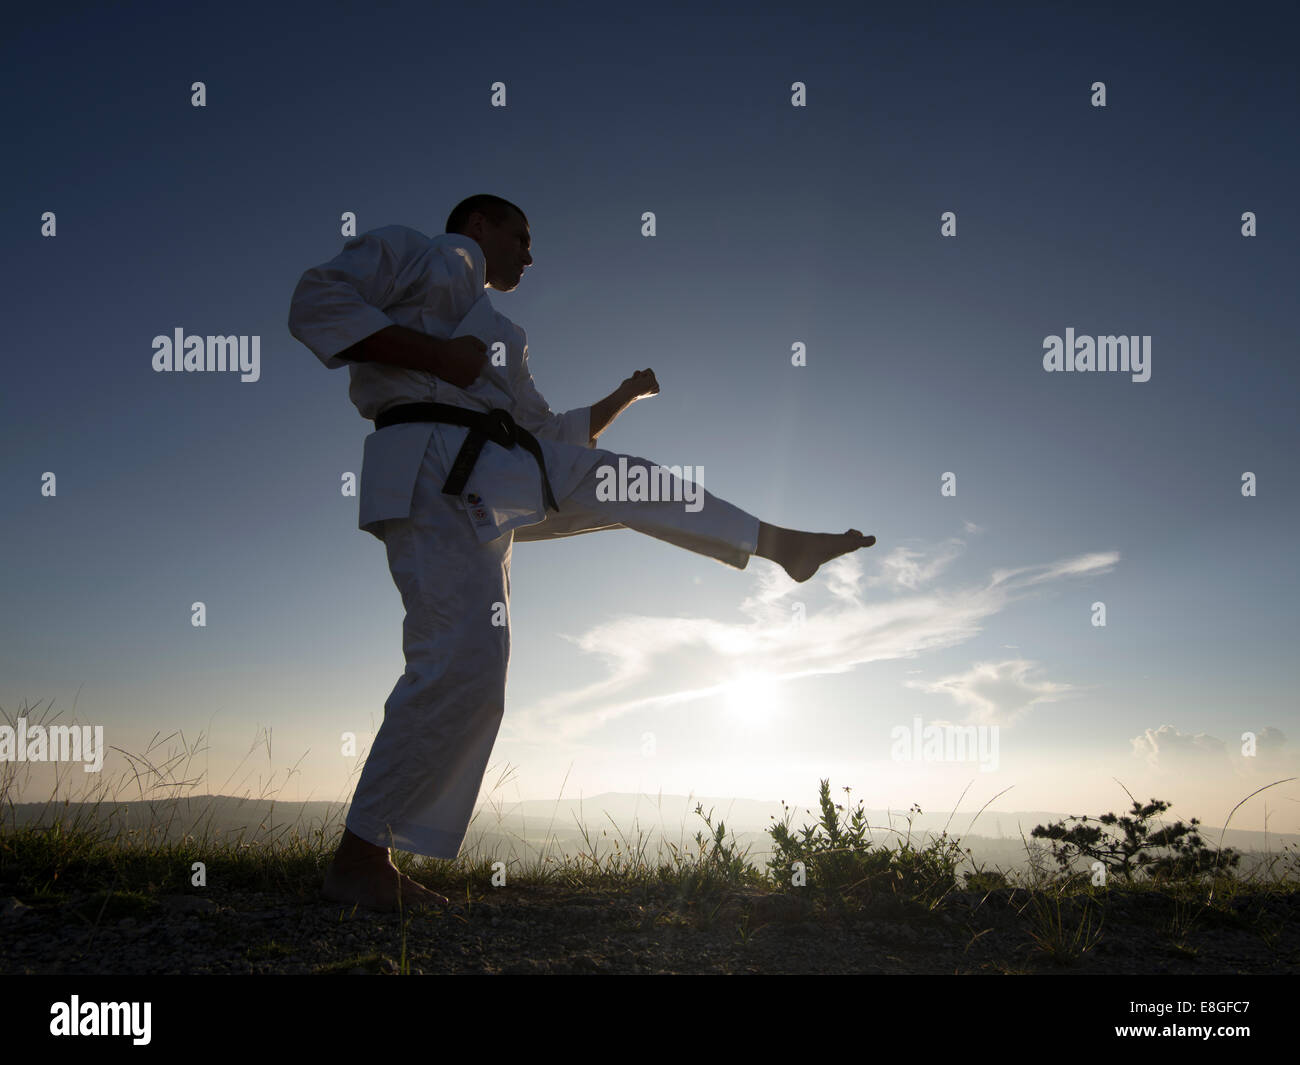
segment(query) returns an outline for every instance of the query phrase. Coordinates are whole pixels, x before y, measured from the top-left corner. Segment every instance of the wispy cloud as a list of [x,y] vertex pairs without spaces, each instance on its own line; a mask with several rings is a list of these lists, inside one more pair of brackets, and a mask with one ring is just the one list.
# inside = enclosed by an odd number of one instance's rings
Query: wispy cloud
[[1008,725],[1022,717],[1038,703],[1054,701],[1080,690],[1074,685],[1032,679],[1027,675],[1037,668],[1036,664],[1022,659],[998,662],[981,662],[962,673],[947,676],[931,682],[905,681],[905,685],[928,693],[949,695],[958,706],[967,710],[966,723]]
[[878,576],[868,580],[869,586],[915,589],[937,577],[962,553],[965,543],[955,538],[944,542],[933,549],[928,559],[924,553],[900,546],[885,554],[881,560]]
[[[1117,552],[1094,553],[1043,565],[996,571],[983,585],[925,590],[963,553],[964,541],[950,538],[926,551],[901,547],[872,559],[874,574],[864,576],[863,552],[845,556],[823,567],[812,581],[797,585],[777,567],[755,559],[751,591],[737,606],[744,620],[662,616],[622,616],[569,638],[584,652],[603,657],[609,671],[603,680],[540,700],[506,718],[511,738],[519,740],[574,739],[639,708],[687,703],[715,695],[736,678],[758,670],[774,683],[801,677],[843,673],[868,663],[918,657],[925,652],[955,646],[979,634],[988,620],[1041,584],[1108,572],[1120,560]],[[948,694],[978,721],[1007,721],[1023,713],[1035,703],[1059,697],[1070,687],[1028,677],[1035,664],[1018,659],[974,666],[967,673],[916,686]]]

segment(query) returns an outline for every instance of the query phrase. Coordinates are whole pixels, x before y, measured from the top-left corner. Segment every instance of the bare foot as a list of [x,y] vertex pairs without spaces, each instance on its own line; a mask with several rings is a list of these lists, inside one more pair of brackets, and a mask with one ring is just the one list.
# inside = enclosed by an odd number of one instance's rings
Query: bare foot
[[449,904],[447,898],[420,885],[393,866],[388,848],[372,844],[345,829],[340,845],[326,874],[322,895],[329,900],[380,910],[392,910]]
[[327,871],[321,895],[328,900],[379,910],[388,911],[448,905],[449,899],[422,886],[396,868],[389,860],[356,862],[341,865],[336,858]]
[[806,582],[825,563],[836,557],[864,547],[872,546],[876,541],[875,536],[865,536],[853,528],[842,534],[828,534],[804,532],[760,523],[759,542],[755,553],[781,565],[795,582]]

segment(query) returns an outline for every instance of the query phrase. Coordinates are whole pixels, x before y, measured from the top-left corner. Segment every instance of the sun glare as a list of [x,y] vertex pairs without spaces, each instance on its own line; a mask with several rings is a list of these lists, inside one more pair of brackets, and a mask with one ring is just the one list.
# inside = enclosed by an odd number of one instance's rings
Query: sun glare
[[771,721],[781,709],[781,702],[778,690],[779,681],[773,676],[762,671],[747,671],[740,674],[725,686],[725,706],[729,715],[750,723],[765,723]]

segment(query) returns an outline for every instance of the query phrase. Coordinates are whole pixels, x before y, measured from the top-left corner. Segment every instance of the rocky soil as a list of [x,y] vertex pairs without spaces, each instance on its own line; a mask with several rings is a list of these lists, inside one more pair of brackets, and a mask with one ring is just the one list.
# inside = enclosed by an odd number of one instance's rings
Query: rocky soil
[[[523,885],[489,890],[440,909],[399,916],[347,909],[315,898],[210,889],[198,894],[118,899],[82,896],[42,902],[0,897],[0,974],[398,974],[405,963],[411,974],[476,973],[853,973],[1266,974],[1295,973],[1300,959],[1300,893],[1260,892],[1210,907],[1179,905],[1167,896],[1148,892],[1113,892],[1085,913],[1079,901],[1062,903],[1058,923],[1055,903],[1021,890],[956,893],[935,912],[910,915],[877,906],[852,914],[829,910],[810,895],[737,892],[707,901]],[[1034,933],[1052,940],[1054,926],[1062,929],[1061,943],[1080,938],[1058,961],[1035,941]]]

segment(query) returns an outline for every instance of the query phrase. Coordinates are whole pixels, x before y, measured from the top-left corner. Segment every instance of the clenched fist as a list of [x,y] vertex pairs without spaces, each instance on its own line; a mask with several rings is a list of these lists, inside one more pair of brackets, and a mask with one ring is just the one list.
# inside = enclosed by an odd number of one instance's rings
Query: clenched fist
[[487,345],[475,336],[465,335],[443,343],[438,358],[437,376],[459,388],[466,389],[476,380],[487,361]]
[[660,390],[653,371],[647,367],[647,369],[635,372],[621,384],[628,399],[633,401],[658,394]]

